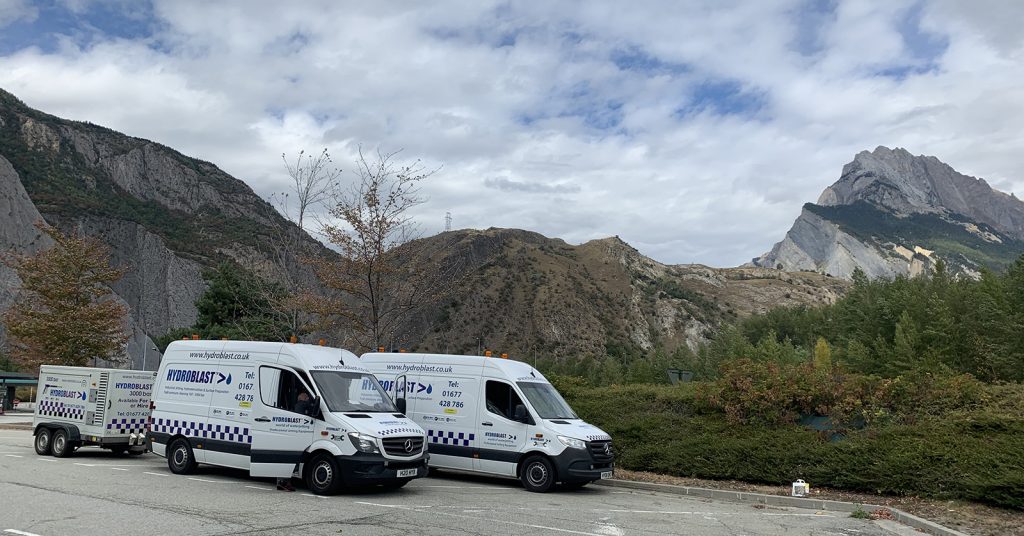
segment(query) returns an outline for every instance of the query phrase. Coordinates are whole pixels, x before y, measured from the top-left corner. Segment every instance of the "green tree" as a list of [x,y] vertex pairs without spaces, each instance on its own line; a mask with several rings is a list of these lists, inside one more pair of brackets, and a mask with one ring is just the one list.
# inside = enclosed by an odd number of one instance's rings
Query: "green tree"
[[824,371],[831,371],[832,367],[832,354],[831,349],[827,341],[823,337],[819,337],[815,345],[814,352],[813,362],[816,369]]
[[95,359],[120,362],[126,358],[124,351],[127,340],[125,325],[126,307],[113,299],[109,285],[123,277],[124,270],[109,265],[109,248],[95,238],[64,234],[55,228],[39,222],[36,227],[53,240],[54,246],[30,256],[15,257],[9,261],[23,283],[18,301],[2,316],[10,336],[11,356],[23,369],[34,370],[41,364],[85,366]]
[[205,339],[219,339],[265,341],[286,341],[293,333],[288,315],[275,307],[275,303],[282,298],[283,289],[269,282],[231,262],[225,262],[204,274],[209,286],[196,302],[198,314],[197,321],[192,327],[175,330],[157,340],[158,344],[163,349],[173,340],[195,334]]

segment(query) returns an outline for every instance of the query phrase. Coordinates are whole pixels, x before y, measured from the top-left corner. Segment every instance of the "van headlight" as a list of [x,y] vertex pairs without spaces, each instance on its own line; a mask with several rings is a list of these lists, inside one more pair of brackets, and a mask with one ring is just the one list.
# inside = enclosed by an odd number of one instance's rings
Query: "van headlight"
[[568,447],[577,449],[586,450],[586,445],[585,441],[579,439],[563,436],[557,436],[558,440],[564,445]]
[[349,438],[356,450],[366,453],[378,453],[379,451],[374,437],[369,435],[356,432],[349,432]]

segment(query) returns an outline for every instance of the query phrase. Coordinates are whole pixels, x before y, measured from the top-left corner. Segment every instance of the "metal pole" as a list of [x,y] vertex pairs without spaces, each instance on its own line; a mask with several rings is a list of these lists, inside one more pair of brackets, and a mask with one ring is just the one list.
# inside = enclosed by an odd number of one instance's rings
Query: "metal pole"
[[145,371],[146,369],[146,361],[148,350],[148,344],[144,344],[144,354],[143,359],[142,370]]

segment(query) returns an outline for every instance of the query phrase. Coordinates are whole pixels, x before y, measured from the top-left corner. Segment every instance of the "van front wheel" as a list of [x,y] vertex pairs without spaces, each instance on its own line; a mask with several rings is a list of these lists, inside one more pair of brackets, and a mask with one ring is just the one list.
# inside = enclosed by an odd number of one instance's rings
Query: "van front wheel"
[[541,456],[532,456],[523,463],[520,476],[520,480],[527,491],[543,493],[551,489],[555,482],[554,468],[549,460]]
[[197,466],[192,449],[186,439],[180,438],[173,441],[167,448],[167,454],[168,466],[171,472],[177,474],[189,474],[193,472]]
[[342,480],[337,463],[333,457],[325,453],[321,453],[314,456],[306,465],[304,478],[307,488],[316,495],[331,495],[336,493],[341,486]]

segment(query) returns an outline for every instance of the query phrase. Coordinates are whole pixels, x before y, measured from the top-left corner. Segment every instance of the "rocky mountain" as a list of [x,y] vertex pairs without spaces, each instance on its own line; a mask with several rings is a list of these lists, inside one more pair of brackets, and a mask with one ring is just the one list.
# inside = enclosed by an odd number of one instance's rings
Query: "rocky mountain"
[[[153,348],[151,339],[174,328],[192,325],[196,317],[195,301],[206,288],[202,270],[228,258],[269,278],[280,281],[314,282],[314,275],[299,259],[300,255],[322,255],[327,249],[282,217],[244,183],[207,162],[190,158],[159,144],[87,123],[64,120],[33,109],[0,89],[0,252],[30,253],[50,244],[31,225],[41,219],[62,229],[98,237],[112,248],[114,263],[128,267],[128,274],[111,288],[131,308],[129,352],[139,366],[145,348]],[[12,271],[0,266],[0,311],[9,305],[20,282]]]
[[1000,270],[1024,253],[1024,204],[1014,196],[992,189],[984,180],[961,174],[932,156],[916,156],[901,148],[878,147],[872,152],[860,152],[843,170],[840,179],[822,193],[816,204],[807,203],[784,239],[763,255],[753,260],[752,265],[794,271],[813,271],[848,279],[857,267],[871,277],[892,277],[896,275],[914,275],[930,270],[940,258],[955,273],[976,277],[982,268]]
[[[203,270],[230,259],[271,279],[311,286],[317,282],[300,257],[333,254],[263,202],[247,185],[207,162],[190,158],[162,145],[87,123],[64,120],[27,107],[15,97],[0,90],[0,252],[30,253],[51,245],[32,225],[40,219],[64,229],[98,237],[112,248],[113,263],[128,267],[128,274],[111,289],[131,309],[129,351],[139,367],[144,348],[152,348],[151,338],[196,321],[195,301],[206,288]],[[653,349],[671,351],[685,344],[691,348],[714,333],[723,322],[778,306],[832,302],[845,290],[847,282],[815,273],[789,273],[758,267],[719,269],[698,265],[667,266],[645,257],[616,237],[575,246],[531,232],[508,229],[450,231],[403,246],[443,268],[454,283],[452,292],[394,329],[392,345],[429,351],[470,352],[486,347],[517,356],[579,357],[612,354],[640,354]],[[0,311],[11,305],[20,282],[14,272],[0,265]],[[148,366],[156,364],[150,352]]]
[[430,351],[475,353],[485,347],[521,358],[536,356],[579,357],[644,352],[654,349],[673,350],[685,344],[693,348],[713,334],[723,322],[784,305],[832,303],[847,288],[847,282],[814,273],[789,273],[757,267],[720,269],[699,265],[664,265],[646,257],[617,237],[595,240],[576,246],[532,232],[510,229],[452,231],[423,239],[409,246],[430,251],[436,263],[457,267],[452,276],[459,282],[451,296],[429,308],[395,332],[394,346]]

